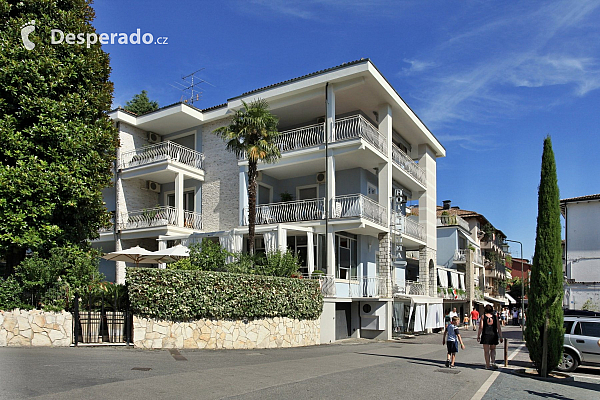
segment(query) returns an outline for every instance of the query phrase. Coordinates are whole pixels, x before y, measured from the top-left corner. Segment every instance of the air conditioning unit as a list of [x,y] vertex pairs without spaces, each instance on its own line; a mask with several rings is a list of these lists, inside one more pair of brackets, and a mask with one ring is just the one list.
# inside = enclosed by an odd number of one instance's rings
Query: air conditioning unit
[[319,172],[321,173],[317,173],[316,178],[316,182],[319,183],[325,183],[326,181],[326,173],[324,172]]
[[162,137],[156,133],[152,132],[148,132],[148,141],[151,143],[158,143],[162,141]]
[[161,185],[158,183],[151,181],[146,181],[146,189],[159,193],[160,193],[161,189]]
[[318,117],[317,120],[317,124],[324,123],[326,119],[325,116],[320,116],[322,117]]

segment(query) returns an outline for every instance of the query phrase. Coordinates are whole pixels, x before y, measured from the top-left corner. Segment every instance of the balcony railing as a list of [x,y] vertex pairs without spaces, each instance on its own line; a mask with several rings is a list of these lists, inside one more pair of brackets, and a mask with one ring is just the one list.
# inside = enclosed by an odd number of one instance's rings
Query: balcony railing
[[[265,204],[256,206],[256,225],[291,222],[318,220],[325,219],[325,198],[314,199]],[[244,218],[243,225],[248,225],[247,217],[249,208],[245,207],[243,211]]]
[[457,249],[454,254],[453,261],[456,262],[466,262],[466,251],[469,251],[465,249]]
[[326,275],[321,273],[317,274],[316,273],[311,275],[309,274],[304,274],[301,276],[305,279],[314,279],[319,281],[320,288],[322,293],[324,297],[335,297],[336,293],[335,282],[335,277],[332,275]]
[[394,291],[399,294],[414,295],[428,295],[429,291],[427,287],[424,283],[407,280],[406,279],[404,287],[396,286]]
[[387,226],[386,215],[386,208],[369,198],[361,194],[336,196],[334,200],[334,206],[332,210],[332,218],[361,217],[384,226]]
[[201,214],[189,211],[184,211],[183,226],[178,223],[179,212],[176,208],[168,206],[162,206],[141,210],[136,210],[121,214],[121,220],[119,226],[120,230],[145,228],[171,225],[174,226],[184,227],[198,230],[202,229],[202,221]]
[[407,154],[402,151],[399,147],[392,143],[392,161],[400,168],[404,170],[411,176],[417,180],[421,184],[425,185],[426,181],[425,175],[425,170],[412,160]]
[[462,300],[467,299],[467,294],[465,290],[452,288],[447,288],[438,286],[437,289],[437,296],[446,299],[455,300],[460,299]]
[[400,232],[401,234],[423,241],[425,240],[425,234],[424,227],[416,221],[401,214],[394,212],[392,214],[392,224],[394,224],[396,230]]
[[353,279],[349,281],[350,297],[386,297],[386,279],[383,277],[359,277]]
[[386,154],[387,144],[387,140],[385,136],[380,133],[376,127],[371,124],[368,120],[361,115],[356,115],[335,120],[335,141],[341,141],[356,138],[363,138],[384,154]]
[[456,215],[442,215],[437,218],[437,226],[454,226],[458,225],[459,226],[468,232],[470,232],[469,223],[461,217]]
[[290,130],[284,131],[280,133],[275,142],[278,146],[281,152],[291,151],[314,146],[324,143],[324,137],[325,127],[324,123],[320,123]]
[[122,169],[134,167],[161,161],[176,161],[201,170],[203,166],[204,155],[201,153],[186,147],[170,141],[165,141],[153,145],[147,146],[122,153],[120,167]]

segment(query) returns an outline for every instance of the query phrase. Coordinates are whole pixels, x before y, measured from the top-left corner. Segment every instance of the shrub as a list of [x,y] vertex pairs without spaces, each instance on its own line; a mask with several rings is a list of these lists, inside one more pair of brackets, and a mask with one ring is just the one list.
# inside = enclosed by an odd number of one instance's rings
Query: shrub
[[204,237],[201,244],[195,243],[189,246],[190,251],[189,258],[180,260],[174,263],[169,265],[170,269],[194,270],[211,271],[226,271],[226,259],[230,254],[218,244]]
[[294,319],[317,319],[322,312],[323,298],[317,280],[305,280],[276,277],[206,271],[190,271],[131,268],[128,271],[128,292],[132,308],[135,314],[145,317],[178,321],[196,320],[204,318],[217,319],[254,319],[272,317],[286,317]]
[[19,283],[13,276],[9,276],[9,277],[5,279],[0,276],[0,310],[11,310],[17,308],[23,308],[23,305],[21,301],[22,289]]
[[94,249],[84,249],[77,247],[58,247],[50,250],[48,257],[43,257],[36,252],[15,268],[15,277],[21,282],[23,290],[27,295],[33,306],[50,308],[55,307],[64,307],[67,302],[67,297],[72,298],[76,292],[84,292],[88,286],[97,284],[105,278],[99,271],[99,251]]

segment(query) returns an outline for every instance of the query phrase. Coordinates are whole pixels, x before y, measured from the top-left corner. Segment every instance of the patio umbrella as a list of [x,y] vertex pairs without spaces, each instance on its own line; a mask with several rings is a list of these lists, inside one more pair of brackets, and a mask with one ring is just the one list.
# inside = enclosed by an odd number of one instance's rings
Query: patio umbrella
[[135,262],[137,267],[140,262],[157,264],[159,262],[153,254],[153,252],[145,249],[139,246],[137,246],[124,250],[108,253],[101,258],[114,261]]
[[180,244],[173,247],[162,250],[159,250],[151,253],[153,258],[159,263],[172,262],[179,260],[183,258],[189,258],[189,248]]

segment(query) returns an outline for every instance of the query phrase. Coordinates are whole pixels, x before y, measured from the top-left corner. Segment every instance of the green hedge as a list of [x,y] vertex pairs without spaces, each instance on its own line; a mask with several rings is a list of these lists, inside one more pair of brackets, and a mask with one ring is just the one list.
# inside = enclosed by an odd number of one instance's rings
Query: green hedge
[[318,281],[313,280],[206,271],[194,271],[139,268],[127,268],[127,286],[132,309],[136,315],[163,320],[186,321],[205,318],[214,319],[256,319],[272,317],[284,317],[303,320],[316,320],[322,312],[323,300]]

